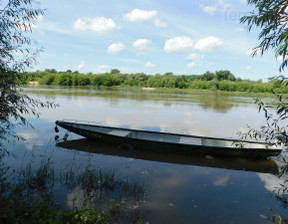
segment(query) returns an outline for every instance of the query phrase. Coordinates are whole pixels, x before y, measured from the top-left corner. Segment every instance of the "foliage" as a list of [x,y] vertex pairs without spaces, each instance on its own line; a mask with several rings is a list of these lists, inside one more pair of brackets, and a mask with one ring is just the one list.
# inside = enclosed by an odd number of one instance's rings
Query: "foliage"
[[[259,35],[260,45],[253,49],[252,56],[253,56],[259,53],[262,55],[271,48],[275,50],[275,57],[281,57],[283,61],[280,67],[281,72],[287,65],[287,49],[288,31],[287,27],[288,19],[287,9],[288,9],[287,1],[283,0],[248,0],[247,3],[254,6],[255,10],[248,15],[241,18],[241,23],[247,23],[249,32],[254,27],[260,27],[261,31]],[[283,143],[284,145],[288,145],[287,136],[287,127],[284,121],[288,118],[287,113],[288,112],[287,99],[283,100],[282,96],[278,94],[279,101],[276,108],[272,108],[271,106],[264,103],[259,99],[255,100],[259,107],[259,112],[263,110],[266,120],[266,125],[263,125],[260,130],[258,130],[251,128],[249,132],[244,135],[256,138],[261,137],[270,142],[275,140],[279,143]],[[280,79],[272,79],[270,82],[275,93],[277,93],[275,90],[278,90],[278,93],[288,93],[287,86],[287,80],[284,76]],[[275,113],[270,111],[275,109]]]
[[230,71],[226,70],[222,70],[220,71],[216,71],[215,75],[218,81],[219,79],[219,81],[224,80],[235,81],[236,79],[235,77]]
[[[287,27],[288,23],[288,12],[287,14],[288,6],[286,0],[247,0],[248,5],[254,6],[256,8],[250,14],[241,18],[241,23],[247,23],[249,32],[255,27],[259,27],[261,30],[258,37],[260,41],[259,46],[255,47],[252,52],[252,56],[259,54],[263,55],[265,51],[270,49],[274,50],[276,60],[283,59],[279,69],[282,72],[287,65],[288,61],[287,53],[288,39],[288,31]],[[288,144],[287,120],[288,116],[288,99],[283,99],[282,95],[277,94],[279,101],[277,106],[273,107],[265,103],[260,99],[255,99],[260,111],[263,112],[266,119],[266,124],[259,129],[252,128],[246,133],[240,133],[244,138],[248,137],[257,139],[261,138],[272,144],[279,144],[287,148]],[[287,93],[287,79],[284,77],[277,77],[281,79],[272,79],[273,89],[282,90],[278,92]],[[287,198],[283,195],[288,193],[287,187],[280,186],[277,192],[275,192],[275,196],[282,204],[287,207]],[[287,223],[288,221],[277,214],[272,221],[279,223]],[[288,165],[286,165],[284,170],[280,172],[287,174],[287,169]],[[287,162],[284,157],[283,160]]]
[[[248,138],[259,139],[263,139],[267,142],[271,144],[276,144],[282,145],[280,144],[288,145],[288,135],[287,130],[286,130],[288,126],[283,122],[288,118],[288,108],[287,103],[284,103],[282,98],[283,97],[279,96],[280,105],[279,103],[276,108],[270,105],[265,104],[261,99],[255,99],[255,101],[258,105],[259,109],[259,112],[263,112],[266,119],[266,125],[261,126],[260,130],[254,128],[250,128],[250,130],[246,133],[239,133],[244,139]],[[276,114],[272,112],[276,109]]]
[[287,27],[288,19],[287,9],[288,5],[286,0],[248,0],[247,4],[254,6],[256,8],[250,14],[241,18],[241,23],[247,23],[249,32],[254,26],[262,29],[259,35],[260,45],[253,49],[252,55],[254,56],[259,53],[263,54],[263,53],[271,48],[274,49],[276,58],[279,57],[283,60],[280,67],[280,71],[284,69],[287,65],[288,61],[287,55],[288,33]]
[[32,81],[37,81],[43,85],[77,86],[94,86],[99,87],[103,86],[108,87],[116,86],[133,87],[173,88],[186,89],[204,89],[226,91],[251,92],[258,93],[288,93],[288,89],[283,87],[280,81],[274,80],[264,83],[261,81],[253,81],[237,79],[235,77],[229,70],[221,70],[214,73],[208,71],[202,75],[175,75],[172,73],[166,73],[163,75],[158,74],[154,75],[147,75],[143,73],[129,74],[124,74],[115,72],[111,73],[95,74],[91,73],[87,74],[73,73],[69,70],[65,72],[61,72],[51,73],[49,69],[44,70],[46,71],[40,71],[25,73],[23,73],[21,80],[22,84],[26,84]]
[[[1,140],[13,141],[6,136],[12,137],[12,139],[19,138],[13,131],[13,128],[18,125],[27,125],[29,124],[24,116],[30,114],[37,117],[39,116],[37,109],[41,107],[52,107],[57,106],[50,102],[43,102],[31,98],[19,91],[21,76],[20,72],[24,72],[26,68],[30,67],[35,63],[35,59],[40,50],[31,48],[36,44],[29,37],[29,32],[32,32],[36,21],[44,12],[42,9],[34,8],[34,4],[37,4],[32,0],[10,0],[4,8],[0,12],[0,136]],[[4,148],[0,142],[0,150]]]
[[215,78],[215,74],[211,72],[208,71],[202,75],[201,80],[211,81],[212,80]]
[[[286,0],[248,0],[247,3],[254,6],[255,10],[248,15],[241,18],[241,23],[247,23],[249,32],[254,27],[260,27],[261,31],[259,35],[260,45],[253,49],[252,56],[253,56],[259,53],[262,55],[271,48],[274,50],[276,58],[282,57],[283,61],[280,67],[281,72],[287,65],[288,60],[287,53],[288,29],[287,30],[288,20],[287,8],[288,6]],[[266,120],[266,125],[262,126],[260,130],[252,129],[246,134],[255,138],[262,137],[268,141],[277,139],[277,143],[282,143],[287,146],[287,127],[284,121],[288,118],[287,114],[288,110],[287,103],[287,99],[283,100],[282,96],[278,94],[279,101],[274,113],[270,112],[273,108],[269,105],[266,104],[257,98],[256,102],[259,106],[259,110],[264,112]],[[284,77],[279,77],[282,79],[272,79],[271,83],[273,90],[278,90],[278,93],[287,93],[287,79]]]

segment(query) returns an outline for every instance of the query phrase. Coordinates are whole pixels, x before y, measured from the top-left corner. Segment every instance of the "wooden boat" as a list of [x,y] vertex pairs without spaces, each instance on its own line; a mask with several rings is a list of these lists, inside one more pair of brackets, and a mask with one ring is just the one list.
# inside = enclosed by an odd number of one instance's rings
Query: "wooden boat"
[[59,141],[57,144],[58,147],[64,149],[81,151],[91,153],[104,155],[109,156],[113,156],[130,159],[133,158],[133,159],[164,163],[186,165],[193,166],[214,168],[231,170],[255,172],[260,173],[268,173],[273,174],[277,176],[279,173],[279,169],[277,164],[274,160],[267,158],[263,159],[230,157],[221,157],[219,156],[215,157],[203,155],[192,155],[187,156],[186,154],[165,152],[164,156],[162,152],[142,150],[140,149],[135,149],[131,151],[123,150],[119,150],[119,148],[110,144],[105,143],[101,143],[94,141],[90,141],[85,138],[81,138],[75,140]]
[[280,154],[282,150],[274,145],[269,145],[268,143],[242,140],[236,139],[230,139],[209,137],[189,135],[150,131],[124,128],[106,126],[89,122],[85,122],[64,120],[57,120],[55,124],[67,130],[96,141],[109,143],[117,146],[121,149],[128,150],[132,150],[135,148],[140,148],[143,150],[166,151],[190,154],[201,154],[219,156],[253,157],[259,157],[266,158],[272,156],[276,156]]

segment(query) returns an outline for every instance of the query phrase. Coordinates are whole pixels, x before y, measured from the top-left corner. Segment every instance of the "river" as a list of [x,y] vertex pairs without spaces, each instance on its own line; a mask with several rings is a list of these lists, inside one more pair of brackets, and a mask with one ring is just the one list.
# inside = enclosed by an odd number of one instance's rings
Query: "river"
[[[63,142],[66,131],[60,128],[59,140],[55,141],[55,134],[54,129],[56,120],[67,119],[94,121],[106,125],[189,134],[230,138],[239,137],[237,131],[247,131],[247,125],[258,128],[265,123],[264,115],[258,113],[258,107],[254,103],[252,96],[241,96],[214,92],[196,91],[139,89],[87,88],[54,88],[37,87],[22,89],[29,96],[43,100],[52,100],[61,105],[55,109],[40,109],[41,115],[39,119],[28,117],[34,128],[16,128],[17,134],[25,139],[7,147],[14,156],[5,158],[5,163],[15,170],[25,169],[29,163],[34,168],[40,167],[42,161],[48,158],[58,178],[53,187],[53,195],[62,206],[75,207],[80,207],[88,201],[101,205],[112,199],[121,205],[121,216],[118,221],[124,223],[130,223],[136,216],[144,223],[271,223],[276,214],[287,218],[287,205],[278,198],[288,198],[285,194],[281,193],[287,183],[288,175],[279,175],[279,170],[283,164],[273,160],[264,161],[241,159],[214,158],[210,156],[202,157],[188,157],[166,154],[131,152],[127,151],[121,154],[117,148],[111,146],[88,142],[78,135],[69,132],[68,142]],[[71,170],[76,175],[91,170],[112,175],[115,179],[114,188],[104,192],[95,186],[88,191],[86,186],[82,184],[66,185],[62,182]],[[135,196],[122,195],[125,188],[121,181],[127,182],[131,185],[137,183],[138,191],[134,188],[128,192]],[[263,101],[274,101],[271,97]],[[66,176],[59,174],[66,170]]]

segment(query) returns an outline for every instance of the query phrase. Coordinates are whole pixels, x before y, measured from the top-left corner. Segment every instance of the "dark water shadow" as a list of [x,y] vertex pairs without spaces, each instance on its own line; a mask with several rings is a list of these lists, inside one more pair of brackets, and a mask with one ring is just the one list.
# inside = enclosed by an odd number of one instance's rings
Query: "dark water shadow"
[[260,173],[270,173],[278,176],[279,172],[278,167],[275,161],[267,159],[258,159],[236,158],[215,157],[207,156],[201,156],[178,154],[174,153],[160,152],[145,150],[135,149],[131,150],[127,149],[128,150],[119,149],[118,147],[96,142],[90,141],[86,139],[81,139],[77,140],[73,140],[61,142],[57,143],[57,146],[63,148],[71,150],[76,150],[100,154],[116,156],[145,160],[168,163],[177,164],[197,166],[205,167],[218,168],[233,170],[248,171]]

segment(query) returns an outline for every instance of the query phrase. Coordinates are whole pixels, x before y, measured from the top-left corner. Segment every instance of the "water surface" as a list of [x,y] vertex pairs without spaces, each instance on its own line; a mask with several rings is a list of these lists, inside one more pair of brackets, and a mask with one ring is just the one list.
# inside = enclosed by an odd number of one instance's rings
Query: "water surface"
[[[127,199],[125,212],[129,214],[138,213],[144,223],[272,223],[267,219],[276,215],[287,216],[287,207],[273,194],[276,190],[286,185],[288,177],[279,173],[279,166],[272,160],[265,161],[240,159],[214,158],[210,156],[202,157],[191,157],[166,154],[131,152],[120,151],[115,147],[88,142],[80,136],[69,133],[68,141],[63,143],[62,139],[66,132],[62,128],[58,134],[60,138],[58,142],[54,141],[55,134],[54,129],[55,121],[63,118],[100,122],[105,125],[109,125],[179,133],[225,137],[238,137],[237,132],[247,130],[247,125],[258,127],[265,121],[250,97],[222,95],[218,93],[198,91],[185,92],[181,91],[156,90],[152,91],[137,89],[130,90],[120,89],[72,89],[31,88],[23,90],[30,96],[44,100],[53,100],[60,104],[60,108],[50,110],[42,109],[40,119],[29,118],[30,122],[34,125],[34,129],[20,128],[16,132],[28,140],[7,147],[16,157],[6,158],[4,162],[16,170],[25,168],[27,164],[32,162],[35,169],[44,158],[49,158],[56,172],[72,170],[76,173],[87,169],[100,170],[104,173],[114,173],[117,178],[127,181],[134,181],[145,188],[146,194],[138,200]],[[60,184],[55,184],[53,189],[55,197],[64,205],[72,206],[72,198],[77,198],[77,206],[82,206],[87,198],[87,190],[78,186],[74,188],[65,187]],[[128,215],[122,217],[122,222],[126,223],[130,219]],[[117,191],[110,197],[116,197]],[[281,193],[280,197],[288,197]]]

